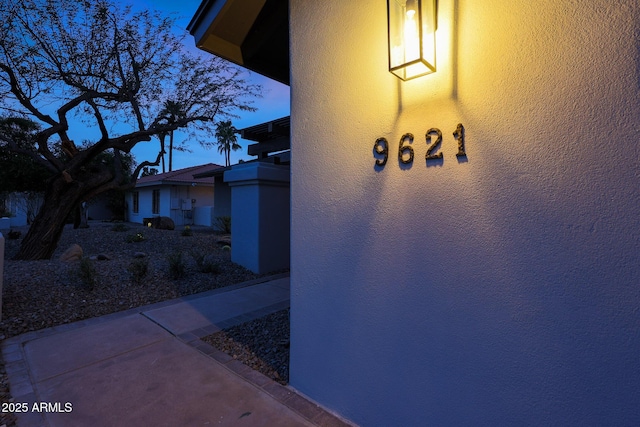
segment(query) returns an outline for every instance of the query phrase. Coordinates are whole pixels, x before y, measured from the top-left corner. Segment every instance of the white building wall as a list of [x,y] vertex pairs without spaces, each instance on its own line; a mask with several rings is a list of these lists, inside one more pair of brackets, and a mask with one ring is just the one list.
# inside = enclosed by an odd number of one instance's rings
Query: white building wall
[[[387,71],[386,2],[290,0],[292,78],[291,385],[360,425],[640,425],[640,215],[640,101],[640,7],[636,0],[574,2],[491,0],[439,0],[438,73],[403,83]],[[442,129],[444,161],[426,164],[424,134],[430,128]],[[415,160],[409,168],[399,164],[397,154],[400,135],[414,133]],[[373,142],[381,136],[390,140],[390,157],[384,168],[374,167]],[[458,162],[453,132],[459,122],[465,125],[467,160]]]
[[[160,214],[152,214],[152,190],[158,187],[144,187],[136,190],[139,194],[139,213],[133,213],[133,192],[128,194],[128,202],[129,222],[142,223],[143,219],[155,216],[159,216],[163,215],[168,216],[169,210],[169,190],[168,188],[161,190]],[[162,214],[162,209],[166,209],[166,214]],[[163,198],[163,192],[166,193]]]
[[[129,217],[129,221],[141,224],[143,219],[155,216],[165,216],[171,218],[176,226],[191,224],[208,226],[212,225],[211,218],[211,214],[214,198],[214,192],[213,187],[205,186],[187,186],[166,185],[162,186],[157,186],[143,187],[135,190],[139,192],[139,214],[133,213],[133,193],[128,193],[127,198]],[[192,211],[191,216],[183,212],[181,203],[172,205],[172,199],[179,200],[196,200],[191,205]],[[156,214],[152,213],[152,202],[153,198],[152,194],[154,189],[160,189],[160,211]]]
[[[204,186],[172,185],[169,192],[171,199],[166,201],[167,213],[162,213],[163,216],[169,216],[174,222],[176,226],[189,225],[193,224],[200,225],[211,226],[211,210],[214,200],[214,187]],[[187,202],[187,205],[183,205],[181,201]],[[177,200],[175,204],[170,200]],[[191,212],[188,212],[189,208],[191,208]]]

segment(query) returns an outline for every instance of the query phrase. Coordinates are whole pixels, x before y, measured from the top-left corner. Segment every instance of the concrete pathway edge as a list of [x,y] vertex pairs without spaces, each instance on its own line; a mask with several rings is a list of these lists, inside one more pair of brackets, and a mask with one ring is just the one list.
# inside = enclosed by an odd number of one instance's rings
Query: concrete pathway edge
[[[289,386],[284,386],[210,345],[199,339],[226,328],[258,318],[289,307],[289,301],[282,301],[250,312],[242,313],[211,325],[174,336],[187,345],[192,347],[213,360],[232,373],[275,399],[313,424],[319,426],[334,427],[350,426],[354,425],[331,411],[319,405]],[[145,313],[159,308],[203,298],[247,287],[254,286],[289,277],[287,273],[257,279],[201,293],[130,309],[98,317],[27,333],[5,340],[2,344],[2,351],[14,401],[36,401],[36,395],[25,351],[25,343],[52,335],[71,331],[85,327],[111,321],[138,314],[148,318]],[[28,425],[36,425],[46,421],[37,413],[17,414],[17,426]]]

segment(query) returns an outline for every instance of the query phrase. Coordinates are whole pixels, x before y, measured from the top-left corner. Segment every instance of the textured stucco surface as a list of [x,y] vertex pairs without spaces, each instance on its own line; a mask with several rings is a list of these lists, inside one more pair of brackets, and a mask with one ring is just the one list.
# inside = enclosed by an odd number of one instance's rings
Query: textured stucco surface
[[232,233],[233,241],[231,252],[231,260],[256,273],[265,273],[290,267],[290,221],[289,212],[290,190],[290,167],[283,165],[276,165],[259,162],[253,162],[234,166],[224,174],[224,180],[231,188]]
[[[292,73],[291,385],[358,424],[369,425],[640,425],[640,52],[638,48],[640,8],[636,0],[587,1],[440,0],[437,73],[404,83],[387,71],[385,1],[290,1]],[[442,129],[444,162],[425,165],[425,132],[432,127]],[[398,140],[406,131],[414,134],[415,159],[411,167],[400,166],[397,158]],[[380,136],[390,140],[390,159],[382,170],[374,167],[373,142]],[[456,161],[453,133],[459,121],[465,125],[468,161]]]

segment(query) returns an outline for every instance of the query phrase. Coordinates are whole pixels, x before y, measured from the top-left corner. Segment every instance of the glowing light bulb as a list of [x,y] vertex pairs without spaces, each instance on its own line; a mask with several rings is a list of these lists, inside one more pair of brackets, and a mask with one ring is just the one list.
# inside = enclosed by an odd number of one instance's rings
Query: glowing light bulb
[[404,34],[405,56],[405,63],[419,58],[420,54],[420,47],[418,23],[415,17],[416,12],[415,7],[415,1],[408,1],[406,8],[406,16],[404,24]]

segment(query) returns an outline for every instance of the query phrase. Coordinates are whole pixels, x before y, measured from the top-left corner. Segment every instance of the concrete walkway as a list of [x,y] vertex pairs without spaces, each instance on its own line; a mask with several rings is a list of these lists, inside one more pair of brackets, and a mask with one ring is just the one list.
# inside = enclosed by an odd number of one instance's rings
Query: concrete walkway
[[18,415],[18,427],[45,426],[215,426],[348,426],[344,422],[287,387],[281,385],[198,339],[227,327],[289,307],[289,277],[279,276],[265,282],[253,281],[226,288],[18,336],[4,341],[2,348],[14,402],[26,410]]

